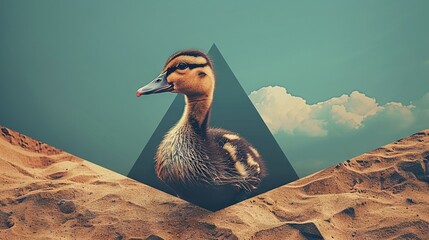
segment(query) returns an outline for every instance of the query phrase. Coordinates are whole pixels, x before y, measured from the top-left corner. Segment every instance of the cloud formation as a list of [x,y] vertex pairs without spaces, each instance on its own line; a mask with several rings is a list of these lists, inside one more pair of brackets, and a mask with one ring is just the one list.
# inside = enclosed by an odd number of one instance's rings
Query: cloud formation
[[[315,104],[308,104],[305,99],[293,95],[288,92],[286,88],[278,86],[268,86],[252,92],[249,97],[270,129],[273,133],[282,132],[292,135],[298,135],[320,137],[347,131],[357,131],[364,128],[370,123],[393,124],[399,128],[406,128],[415,122],[415,116],[414,109],[417,107],[412,104],[407,105],[397,102],[390,102],[383,105],[378,104],[376,99],[367,96],[361,92],[355,91],[348,95],[345,94],[339,97],[335,97]],[[425,96],[421,101],[426,101]]]

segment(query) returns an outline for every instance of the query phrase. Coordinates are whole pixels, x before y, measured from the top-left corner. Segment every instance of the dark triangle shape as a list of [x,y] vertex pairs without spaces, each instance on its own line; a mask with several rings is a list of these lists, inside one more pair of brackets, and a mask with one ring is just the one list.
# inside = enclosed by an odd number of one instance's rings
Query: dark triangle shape
[[[213,61],[216,74],[216,86],[210,121],[210,127],[219,127],[236,132],[253,144],[263,157],[265,161],[268,172],[268,176],[264,178],[258,190],[252,193],[249,197],[265,192],[298,179],[297,175],[266,125],[231,70],[217,47],[213,45],[208,53]],[[154,157],[158,146],[166,132],[179,120],[182,115],[184,108],[184,99],[183,95],[177,95],[170,107],[158,126],[128,175],[129,177],[170,194],[175,195],[174,191],[157,178],[154,169]],[[232,202],[226,207],[237,202]]]

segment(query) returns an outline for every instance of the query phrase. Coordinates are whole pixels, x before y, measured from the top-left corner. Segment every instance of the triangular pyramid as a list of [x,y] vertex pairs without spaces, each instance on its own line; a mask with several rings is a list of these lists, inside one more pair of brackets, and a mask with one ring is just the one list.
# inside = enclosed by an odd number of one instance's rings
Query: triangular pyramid
[[[217,47],[213,45],[208,53],[213,61],[216,74],[216,85],[210,123],[210,127],[219,127],[239,133],[256,147],[265,160],[268,176],[264,178],[258,190],[254,192],[251,196],[257,195],[298,179],[297,175],[266,125],[231,70]],[[154,157],[158,146],[166,132],[180,119],[184,109],[184,97],[178,94],[153,134],[134,165],[127,176],[163,191],[174,195],[174,192],[166,185],[157,178],[154,169]],[[236,203],[232,202],[229,205]]]

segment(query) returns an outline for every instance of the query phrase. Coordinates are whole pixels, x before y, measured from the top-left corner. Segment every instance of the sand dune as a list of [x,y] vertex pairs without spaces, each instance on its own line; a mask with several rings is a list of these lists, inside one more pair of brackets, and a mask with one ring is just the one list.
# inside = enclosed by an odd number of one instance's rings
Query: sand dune
[[271,191],[216,212],[210,212],[140,183],[132,180],[6,128],[0,126],[0,239],[282,239],[429,239],[429,178],[428,174],[429,146],[429,129],[418,133]]

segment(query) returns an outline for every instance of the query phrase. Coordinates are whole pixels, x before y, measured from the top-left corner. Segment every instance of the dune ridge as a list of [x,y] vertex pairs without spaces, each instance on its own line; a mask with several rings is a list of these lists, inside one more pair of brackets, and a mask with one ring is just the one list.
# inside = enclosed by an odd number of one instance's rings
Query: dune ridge
[[429,233],[429,130],[423,131],[313,174],[294,182],[216,212],[211,212],[79,158],[4,127],[0,126],[0,239],[196,239],[428,239]]

